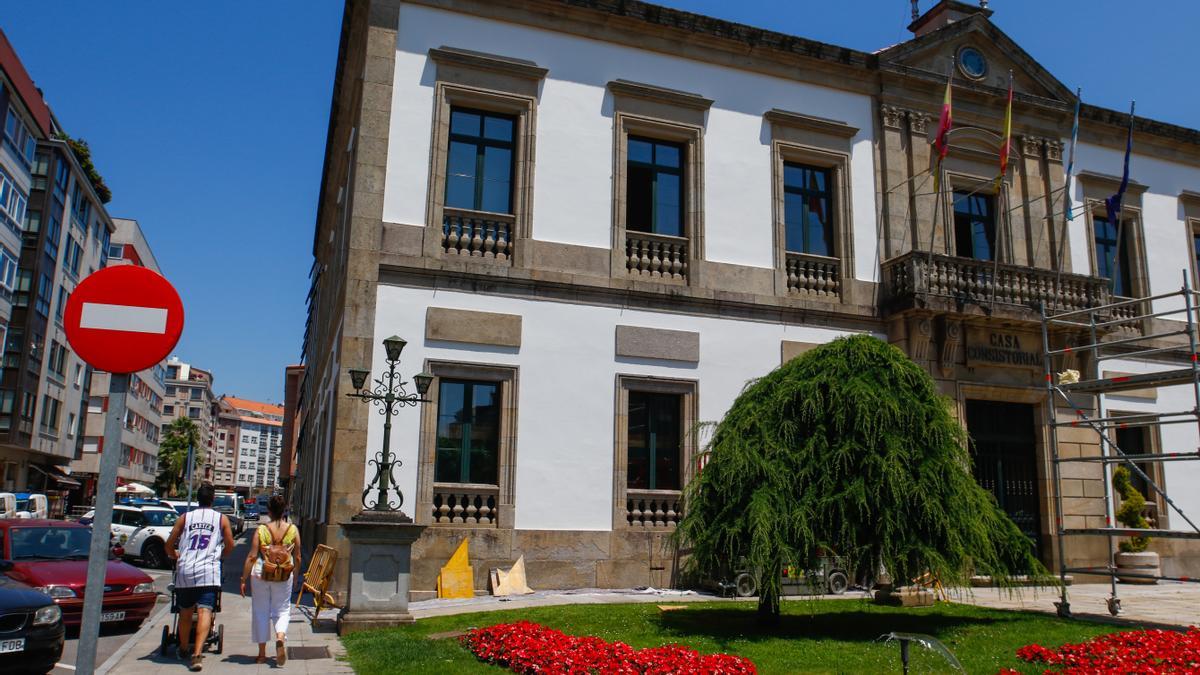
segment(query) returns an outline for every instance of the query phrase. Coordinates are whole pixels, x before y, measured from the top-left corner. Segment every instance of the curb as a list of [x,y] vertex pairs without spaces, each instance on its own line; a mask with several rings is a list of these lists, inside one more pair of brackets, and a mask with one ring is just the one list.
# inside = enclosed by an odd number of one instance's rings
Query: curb
[[159,620],[170,611],[170,603],[166,602],[163,607],[146,619],[141,628],[102,664],[95,669],[95,675],[105,675],[118,665],[121,660],[150,632],[157,627]]

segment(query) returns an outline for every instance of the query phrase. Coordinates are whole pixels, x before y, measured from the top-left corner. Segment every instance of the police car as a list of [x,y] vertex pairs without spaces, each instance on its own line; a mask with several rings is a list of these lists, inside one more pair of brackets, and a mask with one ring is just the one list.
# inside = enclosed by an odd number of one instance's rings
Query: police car
[[[161,506],[140,506],[114,505],[111,532],[113,544],[123,547],[126,557],[140,559],[146,566],[154,568],[168,568],[170,563],[165,550],[165,544],[179,515],[175,509]],[[79,521],[84,524],[90,523],[94,517],[94,511],[90,511]]]

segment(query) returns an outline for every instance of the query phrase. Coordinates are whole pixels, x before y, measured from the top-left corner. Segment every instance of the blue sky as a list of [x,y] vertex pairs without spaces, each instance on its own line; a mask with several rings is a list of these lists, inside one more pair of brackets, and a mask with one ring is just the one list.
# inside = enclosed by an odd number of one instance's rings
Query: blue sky
[[[216,0],[190,3],[131,0],[112,2],[5,0],[0,23],[65,128],[90,142],[97,165],[112,189],[111,215],[139,219],[164,271],[181,292],[188,315],[177,355],[214,371],[216,391],[260,400],[281,401],[284,365],[299,361],[317,196],[343,4],[334,0]],[[992,0],[993,21],[1070,88],[1083,87],[1085,101],[1124,110],[1135,97],[1139,115],[1200,128],[1200,75],[1189,52],[1200,17],[1200,4],[1189,0],[1162,0],[1137,6],[1126,1],[1050,2],[1043,0]],[[903,0],[843,0],[833,3],[755,0],[665,0],[670,6],[868,51],[906,40],[910,4]]]

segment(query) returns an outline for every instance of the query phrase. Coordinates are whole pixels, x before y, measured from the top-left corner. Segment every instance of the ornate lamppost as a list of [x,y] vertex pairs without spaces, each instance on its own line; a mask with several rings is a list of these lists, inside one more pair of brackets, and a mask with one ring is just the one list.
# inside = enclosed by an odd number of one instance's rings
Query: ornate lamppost
[[[395,467],[402,462],[391,453],[392,418],[402,408],[428,402],[424,397],[432,383],[433,376],[424,372],[412,377],[416,392],[410,393],[397,369],[406,341],[395,335],[384,340],[387,368],[366,390],[370,373],[364,369],[348,369],[354,391],[346,396],[377,405],[384,420],[382,449],[368,463],[374,467],[375,474],[362,493],[363,511],[340,525],[350,548],[349,588],[345,606],[338,618],[338,634],[361,630],[410,623],[414,620],[407,608],[411,565],[411,547],[424,529],[401,511],[404,500],[393,473]],[[377,491],[374,501],[369,500],[372,491]]]
[[[369,463],[375,466],[375,476],[362,493],[362,502],[365,509],[377,512],[399,512],[403,504],[403,495],[398,487],[392,487],[397,483],[393,474],[394,467],[403,463],[390,453],[392,418],[404,406],[416,406],[429,400],[424,398],[434,377],[430,373],[423,372],[413,377],[416,393],[411,394],[406,391],[406,382],[398,378],[396,370],[406,341],[396,335],[383,340],[388,368],[387,373],[375,379],[371,388],[364,391],[370,372],[363,369],[348,369],[355,391],[345,395],[378,405],[385,419],[382,449]],[[369,494],[374,490],[379,491],[373,504],[368,501]],[[397,501],[394,505],[389,496],[390,491],[396,493]]]

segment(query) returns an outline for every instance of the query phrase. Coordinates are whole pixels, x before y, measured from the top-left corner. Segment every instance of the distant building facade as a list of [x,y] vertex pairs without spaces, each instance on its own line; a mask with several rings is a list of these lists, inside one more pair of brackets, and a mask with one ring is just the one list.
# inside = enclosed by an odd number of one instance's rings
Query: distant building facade
[[[130,375],[126,416],[123,426],[118,475],[118,483],[136,482],[151,486],[157,476],[159,444],[161,440],[163,408],[166,383],[166,368],[164,361],[152,368]],[[104,449],[104,429],[110,391],[110,373],[93,371],[88,393],[82,446],[69,466],[71,476],[82,484],[81,503],[90,503],[94,497],[100,454]],[[162,273],[137,220],[113,218],[114,230],[108,250],[108,265],[134,265],[141,266]]]
[[214,455],[218,431],[216,421],[216,398],[213,391],[213,376],[211,372],[180,360],[175,356],[166,362],[166,376],[162,417],[162,428],[163,434],[172,422],[183,417],[190,418],[198,427],[201,447],[196,449],[201,455],[202,479],[212,481],[214,477]]
[[224,395],[217,401],[218,433],[217,445],[224,450],[216,457],[225,463],[214,466],[214,471],[221,475],[220,484],[229,485],[228,474],[232,474],[232,488],[244,495],[273,494],[280,489],[279,473],[280,459],[283,441],[284,406]]

